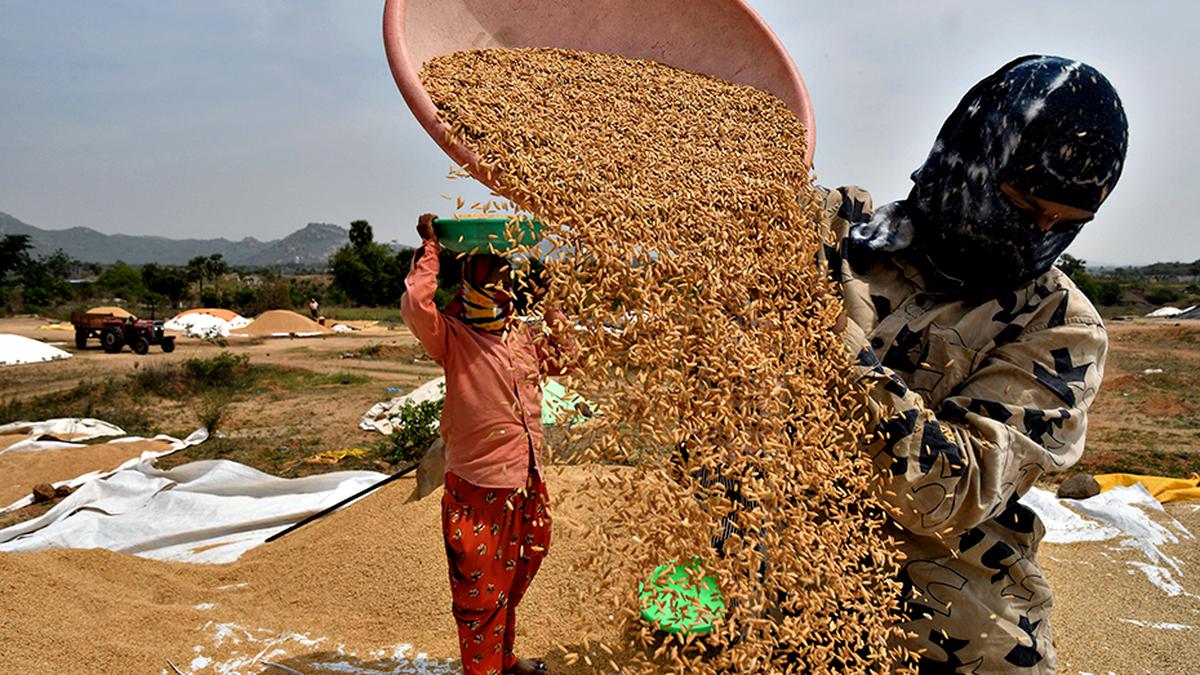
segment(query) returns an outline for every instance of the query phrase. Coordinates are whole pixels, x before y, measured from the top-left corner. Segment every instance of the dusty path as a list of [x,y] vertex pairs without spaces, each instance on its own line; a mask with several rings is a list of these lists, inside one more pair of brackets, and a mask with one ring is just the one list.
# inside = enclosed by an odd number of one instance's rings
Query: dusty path
[[1110,351],[1103,384],[1089,415],[1088,447],[1077,469],[1095,473],[1125,472],[1178,475],[1200,472],[1200,386],[1196,377],[1200,372],[1200,321],[1138,321],[1109,322]]

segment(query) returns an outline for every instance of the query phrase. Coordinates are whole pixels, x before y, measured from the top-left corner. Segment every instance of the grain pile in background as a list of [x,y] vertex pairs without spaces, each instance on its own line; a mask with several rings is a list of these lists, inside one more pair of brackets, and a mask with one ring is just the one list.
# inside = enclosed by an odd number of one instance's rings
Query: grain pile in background
[[[883,533],[884,518],[869,498],[873,469],[854,446],[865,433],[844,348],[834,327],[842,307],[820,267],[819,202],[804,161],[805,130],[780,101],[764,92],[644,61],[558,50],[488,50],[456,53],[427,62],[421,78],[459,141],[478,153],[502,195],[544,221],[560,255],[550,257],[551,298],[585,329],[575,332],[578,362],[572,384],[600,403],[594,458],[634,466],[601,483],[609,508],[596,535],[590,570],[602,579],[582,611],[627,621],[626,645],[589,645],[577,656],[599,669],[615,668],[607,654],[618,650],[617,662],[653,669],[763,671],[886,670],[905,655],[888,647],[897,596],[894,547]],[[704,639],[661,639],[638,621],[636,587],[657,565],[699,557],[716,577],[733,611]],[[732,529],[721,556],[713,553],[712,538]]]

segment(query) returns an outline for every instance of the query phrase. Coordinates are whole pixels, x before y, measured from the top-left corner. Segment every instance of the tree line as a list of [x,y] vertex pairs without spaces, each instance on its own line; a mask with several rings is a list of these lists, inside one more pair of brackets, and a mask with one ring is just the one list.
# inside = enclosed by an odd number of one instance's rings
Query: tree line
[[[325,274],[285,276],[271,269],[234,269],[218,254],[194,257],[185,265],[146,264],[136,267],[120,262],[108,265],[78,262],[59,250],[51,255],[35,256],[29,235],[7,235],[0,239],[0,304],[6,313],[46,313],[63,306],[98,301],[121,301],[147,315],[169,315],[186,305],[227,308],[249,317],[270,309],[305,309],[312,297],[325,306],[398,307],[414,251],[409,248],[394,248],[375,241],[373,230],[366,220],[351,222],[349,242],[330,257]],[[453,254],[443,252],[440,299],[443,304],[457,288],[460,264]]]
[[1111,308],[1126,305],[1148,305],[1156,307],[1176,303],[1185,305],[1200,304],[1200,260],[1189,263],[1158,263],[1139,267],[1133,266],[1108,269],[1089,270],[1086,261],[1065,253],[1056,264],[1096,306],[1103,308]]
[[[350,243],[333,254],[330,259],[331,289],[337,302],[368,307],[397,307],[405,289],[404,282],[411,268],[413,248],[401,248],[397,250],[374,241],[373,231],[367,220],[357,220],[351,223],[349,235]],[[461,263],[454,253],[443,250],[440,259],[438,302],[443,305],[458,287]]]
[[28,235],[6,235],[0,239],[0,305],[6,314],[20,313],[65,314],[69,308],[101,302],[121,302],[145,316],[172,315],[186,304],[227,308],[246,315],[253,315],[269,309],[288,309],[302,306],[324,286],[307,278],[286,278],[271,270],[237,270],[230,267],[221,254],[194,257],[185,265],[167,265],[151,263],[136,267],[120,262],[108,265],[80,262],[59,251],[49,255],[35,256]]
[[[408,248],[396,248],[376,242],[368,220],[356,220],[350,224],[349,241],[329,258],[326,275],[284,276],[272,270],[241,270],[231,268],[220,254],[193,257],[185,266],[150,263],[137,268],[120,262],[104,266],[74,260],[61,251],[35,257],[28,235],[7,235],[0,239],[0,301],[7,312],[38,312],[74,302],[85,302],[96,298],[121,299],[150,313],[167,313],[191,301],[207,307],[224,307],[249,316],[271,309],[303,309],[313,297],[326,306],[396,307],[404,291],[404,281],[410,269],[414,251]],[[1089,270],[1085,261],[1066,253],[1057,265],[1100,308],[1171,304],[1200,304],[1200,260],[1189,263],[1159,263],[1142,267]],[[457,288],[461,262],[454,253],[442,251],[438,300],[443,306]],[[74,283],[90,276],[89,283]]]

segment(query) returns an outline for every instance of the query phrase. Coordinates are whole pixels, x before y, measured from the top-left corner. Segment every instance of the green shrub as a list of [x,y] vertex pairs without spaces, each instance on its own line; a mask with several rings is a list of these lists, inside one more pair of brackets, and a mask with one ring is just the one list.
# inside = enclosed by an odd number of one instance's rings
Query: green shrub
[[249,363],[249,355],[235,355],[228,352],[222,352],[216,356],[209,358],[192,358],[181,363],[154,363],[137,369],[129,376],[128,387],[131,394],[152,394],[163,398],[178,399],[215,390],[227,393],[245,390],[255,383],[257,372]]
[[1164,286],[1159,286],[1151,289],[1147,292],[1146,297],[1147,301],[1155,305],[1165,305],[1179,300],[1182,296],[1180,292],[1176,289]]
[[200,302],[203,307],[221,307],[224,303],[224,298],[221,293],[210,289],[206,289],[199,294]]
[[1117,304],[1120,300],[1123,294],[1123,290],[1119,282],[1115,281],[1108,280],[1096,282],[1095,290],[1095,301],[1099,304],[1105,306],[1109,306]]
[[459,289],[459,284],[449,288],[441,287],[436,290],[434,298],[435,304],[439,309],[444,310],[447,306],[455,297]]
[[82,381],[72,389],[24,400],[12,399],[0,403],[0,424],[15,421],[36,421],[64,417],[95,418],[109,422],[132,434],[148,434],[153,431],[149,416],[143,406],[133,399],[120,380]]
[[426,451],[439,435],[439,428],[438,424],[442,410],[444,398],[438,400],[407,404],[392,418],[393,430],[392,434],[382,442],[382,453],[385,459],[394,464],[405,463],[420,460]]
[[131,393],[138,394],[147,393],[166,398],[177,398],[186,392],[186,388],[179,365],[175,363],[164,363],[158,362],[142,367],[135,366],[136,370],[129,376],[130,388]]
[[193,390],[214,389],[236,390],[250,386],[254,377],[254,372],[249,363],[249,355],[223,352],[210,358],[192,358],[183,362],[183,371],[189,388]]
[[193,411],[200,425],[207,429],[210,435],[215,435],[225,418],[229,403],[229,397],[219,394],[206,394],[193,402]]

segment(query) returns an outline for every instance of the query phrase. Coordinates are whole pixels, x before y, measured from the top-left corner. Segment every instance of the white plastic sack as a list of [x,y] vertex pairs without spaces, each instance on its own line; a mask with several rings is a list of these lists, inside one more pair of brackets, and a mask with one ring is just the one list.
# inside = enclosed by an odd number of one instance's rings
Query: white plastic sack
[[88,482],[41,517],[0,530],[0,552],[37,551],[52,548],[100,548],[163,560],[203,563],[230,563],[271,535],[387,477],[370,471],[339,472],[292,479],[276,477],[225,459],[193,462],[170,470],[161,470],[144,461],[102,479]]

